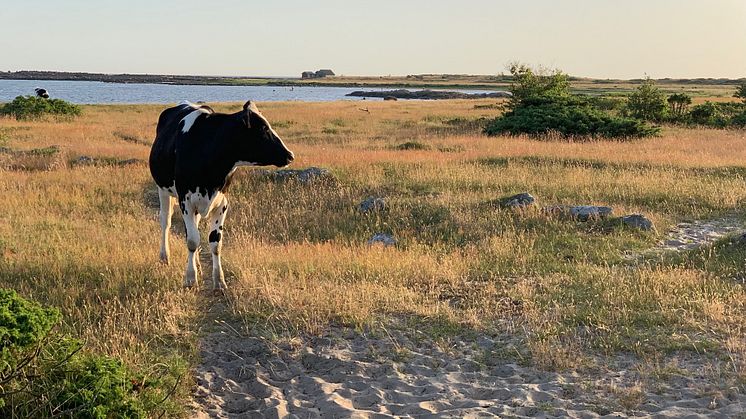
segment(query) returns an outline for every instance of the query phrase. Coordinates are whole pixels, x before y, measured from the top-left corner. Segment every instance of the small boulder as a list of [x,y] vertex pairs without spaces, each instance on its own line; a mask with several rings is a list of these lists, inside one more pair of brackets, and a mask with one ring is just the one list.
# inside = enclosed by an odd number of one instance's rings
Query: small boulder
[[394,96],[386,96],[382,99],[385,101],[397,101],[397,98]]
[[636,228],[645,231],[649,231],[654,230],[654,226],[652,221],[644,216],[640,214],[629,214],[631,215],[626,215],[620,218],[620,221],[625,225],[632,228]]
[[580,221],[587,221],[591,219],[601,219],[606,218],[611,215],[613,210],[611,207],[603,206],[574,206],[569,209],[570,215]]
[[372,238],[368,240],[367,244],[371,246],[377,244],[381,244],[385,247],[392,246],[396,245],[397,241],[390,235],[383,233],[376,233]]
[[274,171],[266,170],[256,170],[257,174],[265,176],[276,181],[286,181],[292,179],[296,180],[301,183],[311,183],[316,181],[329,180],[333,180],[335,179],[329,170],[323,168],[313,167],[309,167],[309,168],[297,170],[298,169],[283,169]]
[[386,200],[384,198],[376,197],[369,197],[363,201],[359,204],[358,208],[361,213],[380,212],[386,210],[387,208]]
[[527,193],[521,193],[508,197],[504,198],[500,201],[502,207],[509,208],[525,208],[530,206],[535,203],[535,198],[531,194]]
[[95,163],[95,159],[89,156],[82,155],[77,158],[73,161],[74,164],[81,165],[90,165]]

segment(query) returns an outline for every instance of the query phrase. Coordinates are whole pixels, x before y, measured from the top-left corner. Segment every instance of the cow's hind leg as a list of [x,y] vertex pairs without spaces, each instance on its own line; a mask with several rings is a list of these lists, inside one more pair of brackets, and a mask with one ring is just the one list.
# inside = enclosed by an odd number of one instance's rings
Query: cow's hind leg
[[171,219],[173,212],[173,196],[165,189],[158,186],[158,190],[160,205],[160,211],[161,237],[160,258],[161,262],[168,264],[170,255],[169,238],[169,233],[171,225]]
[[192,208],[187,208],[182,204],[182,215],[184,220],[186,232],[186,237],[188,253],[187,263],[184,282],[184,287],[192,287],[197,283],[198,265],[198,253],[200,241],[200,237],[198,227],[200,219],[200,215]]
[[212,256],[212,269],[213,289],[218,290],[226,289],[226,285],[221,263],[220,254],[222,243],[223,226],[227,211],[227,198],[223,195],[220,203],[213,210],[210,216],[210,231],[208,239]]

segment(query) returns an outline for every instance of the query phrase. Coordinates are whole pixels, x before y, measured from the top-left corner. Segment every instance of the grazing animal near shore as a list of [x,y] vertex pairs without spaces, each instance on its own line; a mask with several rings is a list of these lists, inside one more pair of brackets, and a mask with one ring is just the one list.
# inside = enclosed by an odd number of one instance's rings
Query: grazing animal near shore
[[209,216],[210,233],[208,239],[212,255],[213,289],[225,289],[225,284],[220,255],[223,226],[228,208],[228,201],[224,194],[236,169],[241,166],[255,166],[274,165],[280,167],[288,165],[295,158],[254,104],[248,101],[239,112],[232,114],[215,113],[210,107],[186,102],[163,111],[160,115],[149,160],[150,171],[157,185],[160,202],[160,219],[162,232],[160,258],[165,263],[169,263],[169,232],[173,207],[173,199],[177,197],[186,229],[188,254],[184,285],[191,288],[197,281],[199,259],[196,253],[200,247],[199,223],[201,219]]
[[41,97],[47,99],[49,98],[49,94],[48,93],[45,89],[41,88],[35,88],[36,95],[39,97]]

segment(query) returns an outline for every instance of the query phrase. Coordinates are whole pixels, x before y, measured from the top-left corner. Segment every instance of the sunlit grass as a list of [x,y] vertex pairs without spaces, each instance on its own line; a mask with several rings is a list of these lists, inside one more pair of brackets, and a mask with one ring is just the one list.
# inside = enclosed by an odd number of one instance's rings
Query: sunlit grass
[[[473,105],[496,101],[404,102],[268,103],[259,106],[297,156],[294,167],[320,166],[330,169],[337,181],[316,183],[278,182],[241,170],[231,191],[224,246],[229,307],[253,332],[277,336],[319,332],[332,323],[364,328],[394,317],[434,334],[484,332],[510,335],[520,343],[519,357],[547,368],[577,367],[585,354],[631,351],[641,356],[683,350],[724,357],[743,376],[746,293],[743,285],[744,249],[728,244],[635,267],[623,254],[652,247],[668,227],[684,219],[740,214],[746,191],[746,136],[743,131],[666,128],[661,137],[629,142],[572,143],[480,135],[480,123],[501,111]],[[147,160],[160,106],[85,106],[83,116],[73,121],[21,122],[0,118],[3,153],[0,186],[4,203],[0,218],[0,285],[64,310],[64,328],[85,338],[89,349],[119,356],[142,370],[157,362],[190,362],[207,293],[182,290],[181,281],[186,253],[179,221],[172,234],[172,265],[158,265],[157,200],[146,164],[106,165],[119,159]],[[581,223],[541,211],[542,206],[556,204],[598,204],[614,206],[615,215],[641,212],[655,222],[659,232],[639,232],[605,221]],[[526,191],[537,197],[538,207],[520,212],[495,207],[495,199]],[[44,160],[23,163],[21,152],[57,145],[59,166]],[[363,215],[356,206],[368,196],[385,197],[387,210]],[[369,247],[366,240],[380,231],[398,239],[396,247]],[[79,155],[100,159],[97,167],[72,164]],[[239,104],[217,104],[218,111],[236,111]],[[423,146],[402,148],[409,141]]]

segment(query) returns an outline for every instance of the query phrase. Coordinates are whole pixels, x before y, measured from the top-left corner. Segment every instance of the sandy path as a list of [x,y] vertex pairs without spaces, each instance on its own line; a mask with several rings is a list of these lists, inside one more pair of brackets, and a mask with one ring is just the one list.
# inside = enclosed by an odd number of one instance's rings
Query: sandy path
[[[636,362],[628,357],[611,360],[612,366],[580,372],[548,373],[498,356],[484,356],[502,345],[484,336],[473,339],[455,340],[445,349],[427,340],[414,341],[404,333],[392,330],[386,337],[376,337],[341,328],[333,328],[326,336],[275,346],[261,339],[238,335],[230,326],[221,331],[206,336],[201,347],[203,362],[197,369],[196,409],[200,417],[232,418],[237,417],[359,418],[408,417],[563,417],[584,418],[637,416],[667,418],[691,417],[746,417],[746,396],[736,389],[725,388],[705,372],[717,370],[701,359],[672,359],[667,366],[679,372],[662,381],[645,384],[649,378],[639,374]],[[624,406],[629,397],[641,397],[640,402],[626,412]]]
[[[242,335],[238,328],[221,321],[217,330],[204,337],[200,349],[202,361],[195,372],[196,386],[194,409],[196,417],[234,418],[257,417],[336,418],[433,417],[530,417],[613,418],[636,417],[672,418],[746,418],[746,397],[743,387],[720,381],[722,363],[692,354],[665,360],[665,377],[653,377],[648,368],[629,355],[599,360],[595,368],[557,373],[544,371],[501,356],[504,344],[486,336],[452,339],[446,347],[414,332],[395,327],[378,336],[339,327],[331,328],[325,336],[296,340],[291,343],[275,344],[260,338]],[[737,217],[681,223],[669,232],[651,252],[690,250],[743,231],[743,224]],[[213,314],[220,318],[225,308],[220,304],[212,307]]]

